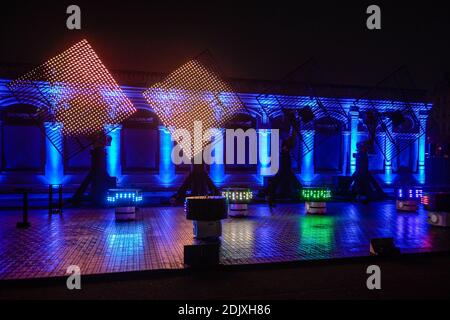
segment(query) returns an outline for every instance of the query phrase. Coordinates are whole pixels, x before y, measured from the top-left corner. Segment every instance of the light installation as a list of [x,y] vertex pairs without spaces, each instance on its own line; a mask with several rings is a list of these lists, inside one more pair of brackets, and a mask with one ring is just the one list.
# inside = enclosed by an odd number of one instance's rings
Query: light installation
[[430,203],[430,198],[428,194],[424,194],[421,198],[420,200],[421,204],[425,205],[423,206],[428,206]]
[[[237,94],[233,92],[230,86],[220,79],[216,71],[210,66],[197,59],[193,59],[172,72],[162,81],[155,84],[143,93],[146,100],[172,135],[173,140],[180,144],[185,156],[193,158],[202,151],[209,141],[203,141],[203,133],[212,128],[221,128],[236,112],[244,107]],[[188,131],[192,139],[188,144],[175,134],[176,129],[184,129]],[[194,129],[195,122],[201,123],[201,130]]]
[[132,204],[142,202],[143,198],[142,195],[142,191],[139,189],[109,189],[107,193],[107,202],[111,204],[117,205]]
[[110,206],[115,207],[115,217],[116,221],[133,220],[136,218],[136,206],[141,203],[143,199],[142,195],[142,191],[139,189],[109,189],[107,192],[107,202]]
[[421,202],[424,206],[425,209],[431,211],[439,211],[450,212],[450,192],[428,192],[423,195]]
[[[86,40],[82,40],[60,54],[52,58],[43,64],[17,79],[11,82],[8,86],[12,94],[20,103],[27,104],[31,103],[38,106],[38,112],[32,116],[39,122],[57,123],[61,125],[62,135],[56,130],[45,132],[48,138],[59,152],[67,158],[78,153],[92,142],[82,142],[76,137],[101,137],[105,135],[105,125],[110,125],[110,130],[114,130],[114,126],[120,123],[136,111],[130,100],[125,95],[119,86],[103,64],[95,52]],[[64,145],[63,136],[67,137]],[[66,149],[63,154],[63,144]]]
[[315,201],[319,201],[321,202],[331,200],[332,196],[331,190],[327,188],[303,188],[301,191],[301,198],[306,201],[314,202]]
[[194,237],[198,239],[217,238],[221,236],[222,230],[221,220],[227,218],[227,204],[226,199],[222,196],[192,196],[190,197],[186,197],[184,206],[185,206],[186,219],[193,221],[193,229]]
[[[407,68],[402,66],[390,74],[367,91],[352,103],[355,110],[367,110],[361,113],[362,119],[373,118],[371,122],[363,121],[372,137],[371,142],[371,148],[375,145],[380,153],[384,158],[386,174],[385,180],[388,184],[392,183],[392,177],[393,163],[402,153],[407,152],[409,148],[418,142],[419,152],[419,177],[420,183],[424,183],[425,152],[426,124],[426,120],[428,113],[432,105],[422,101],[426,101],[424,91],[417,90],[413,80]],[[392,88],[398,88],[400,95],[392,95]],[[419,113],[415,109],[419,106],[421,110]],[[382,95],[385,99],[379,100]],[[356,129],[352,128],[352,132]]]
[[229,202],[230,203],[250,203],[253,197],[253,194],[251,190],[247,188],[229,188],[222,191],[222,196],[224,196]]
[[423,194],[423,192],[421,188],[398,188],[396,191],[397,200],[398,199],[415,199],[420,200]]
[[[219,73],[212,60],[208,58],[206,54],[202,54],[183,65],[168,75],[165,79],[153,85],[142,94],[158,116],[161,121],[170,133],[172,139],[183,154],[184,159],[189,161],[194,160],[191,172],[180,187],[175,195],[171,197],[171,202],[182,201],[189,191],[191,196],[214,195],[219,195],[220,193],[204,169],[203,164],[203,149],[209,145],[214,150],[211,145],[222,142],[222,137],[213,132],[224,126],[234,115],[238,110],[246,110],[245,106],[230,86],[219,77]],[[180,131],[184,132],[180,135]]]
[[[347,121],[347,113],[338,99],[322,99],[319,90],[321,86],[315,85],[321,81],[317,64],[314,59],[310,59],[289,73],[278,82],[275,88],[270,89],[259,95],[256,99],[267,117],[273,121],[282,115],[283,122],[280,126],[280,130],[285,137],[283,141],[279,159],[290,159],[292,151],[296,149],[301,153],[302,162],[301,167],[303,182],[310,183],[314,178],[314,147],[326,142],[330,143],[331,139],[343,129],[342,121]],[[266,192],[271,206],[276,198],[290,198],[294,201],[301,189],[302,184],[291,168],[282,168],[291,166],[291,160],[280,161],[280,169],[268,185]],[[310,76],[319,76],[315,80]],[[274,96],[273,92],[279,93]]]
[[244,216],[248,214],[248,203],[250,203],[253,197],[252,189],[246,188],[228,188],[223,190],[222,191],[222,196],[226,198],[229,204],[228,209],[228,214],[231,216]]
[[[280,81],[284,85],[274,88],[270,88],[256,98],[261,108],[268,117],[272,119],[279,115],[283,115],[289,119],[290,126],[298,137],[301,148],[302,158],[309,154],[313,154],[314,147],[328,141],[333,134],[340,132],[343,123],[347,118],[347,112],[344,108],[339,99],[329,97],[329,93],[322,92],[321,86],[316,84],[321,83],[323,77],[323,73],[317,62],[313,59],[309,59],[283,77]],[[321,135],[309,134],[315,130],[321,131]],[[327,123],[320,123],[319,119],[326,119]],[[270,94],[270,92],[280,92],[281,94]]]
[[423,193],[422,189],[420,188],[409,187],[409,188],[405,187],[401,187],[396,189],[396,206],[397,210],[404,211],[416,211],[418,208],[418,204],[421,200]]

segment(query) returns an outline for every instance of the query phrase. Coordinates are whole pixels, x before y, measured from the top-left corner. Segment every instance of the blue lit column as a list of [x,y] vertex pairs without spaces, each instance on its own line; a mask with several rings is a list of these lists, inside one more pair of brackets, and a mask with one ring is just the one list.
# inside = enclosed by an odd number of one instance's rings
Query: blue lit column
[[[390,184],[393,182],[392,163],[392,157],[394,153],[394,145],[390,139],[388,137],[386,133],[385,134],[385,179],[384,179],[386,184]],[[392,132],[392,123],[390,123],[388,128],[389,132]],[[392,139],[395,139],[394,135]]]
[[425,184],[425,166],[426,132],[426,122],[428,117],[428,113],[427,112],[421,113],[423,112],[419,113],[420,129],[420,135],[418,141],[418,166],[419,182],[423,184],[424,182]]
[[263,170],[270,167],[270,160],[271,152],[270,148],[271,136],[271,129],[258,129],[258,175],[260,179],[260,183],[263,183],[263,177],[265,174]]
[[173,143],[171,135],[168,129],[163,126],[159,126],[160,140],[160,148],[159,171],[159,177],[162,183],[167,186],[175,179],[175,166],[171,159],[171,155],[173,147]]
[[353,155],[357,152],[357,143],[358,131],[359,111],[357,110],[352,110],[349,112],[350,116],[350,174],[354,173],[356,169],[356,159]]
[[343,146],[343,154],[342,169],[342,173],[343,175],[347,175],[347,173],[349,158],[352,155],[349,155],[350,139],[350,132],[348,131],[344,131],[342,132]]
[[[50,184],[62,184],[64,176],[63,160],[62,156],[56,147],[52,143],[47,137],[46,140],[46,152],[45,175],[46,180]],[[44,125],[46,133],[46,136],[52,136],[54,140],[62,140],[62,128],[61,124],[55,123],[46,122]]]
[[314,138],[315,130],[302,130],[303,139],[308,146],[301,146],[304,148],[308,148],[309,152],[305,154],[302,150],[303,155],[301,165],[301,176],[304,183],[308,184],[313,181],[314,175]]
[[225,138],[223,134],[225,130],[221,129],[222,137],[218,137],[218,140],[213,142],[214,144],[213,150],[214,150],[213,156],[215,160],[213,164],[210,165],[210,174],[211,178],[215,184],[219,184],[223,182],[225,178],[224,154],[224,140]]
[[121,156],[121,133],[122,125],[106,125],[106,131],[111,138],[111,145],[106,147],[107,157],[107,169],[109,176],[116,177],[119,181],[122,175]]
[[1,153],[1,149],[2,151],[3,149],[2,145],[3,141],[2,135],[3,131],[3,123],[1,119],[0,120],[0,174],[2,171],[3,166],[2,163],[2,158],[3,158]]

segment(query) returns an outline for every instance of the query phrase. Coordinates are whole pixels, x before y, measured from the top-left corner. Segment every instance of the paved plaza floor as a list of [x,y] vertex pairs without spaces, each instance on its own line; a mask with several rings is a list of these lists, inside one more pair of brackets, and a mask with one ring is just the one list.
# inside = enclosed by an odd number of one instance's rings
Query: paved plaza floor
[[[192,223],[185,219],[183,207],[153,207],[139,209],[136,222],[115,222],[113,209],[65,209],[62,215],[49,216],[46,210],[30,210],[31,228],[18,230],[15,223],[21,219],[21,211],[0,210],[0,279],[40,278],[44,277],[65,276],[68,265],[80,266],[82,274],[96,274],[133,271],[183,268],[183,245],[193,243]],[[281,204],[270,210],[267,205],[249,205],[249,217],[239,218],[229,218],[223,221],[223,233],[220,249],[220,260],[223,265],[267,263],[306,260],[331,259],[369,255],[369,243],[371,238],[392,236],[403,253],[448,251],[450,247],[450,229],[429,226],[426,221],[426,212],[421,207],[417,213],[398,213],[393,200],[368,204],[352,203],[328,203],[328,214],[322,216],[305,214],[304,204]]]

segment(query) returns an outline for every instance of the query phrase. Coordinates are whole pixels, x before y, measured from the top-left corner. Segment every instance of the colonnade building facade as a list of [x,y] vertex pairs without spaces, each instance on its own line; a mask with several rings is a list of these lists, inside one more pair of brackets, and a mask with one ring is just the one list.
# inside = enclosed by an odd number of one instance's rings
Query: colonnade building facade
[[[355,156],[358,142],[368,139],[368,131],[363,120],[366,112],[374,108],[381,114],[404,109],[406,103],[412,116],[405,119],[409,124],[398,130],[393,129],[388,137],[384,127],[377,128],[376,147],[369,159],[369,167],[383,186],[394,185],[397,173],[409,175],[417,184],[425,182],[425,160],[427,145],[425,130],[431,104],[424,100],[422,92],[414,91],[408,93],[412,98],[405,102],[399,89],[380,89],[372,92],[370,98],[360,98],[369,89],[364,87],[319,85],[321,96],[306,95],[294,85],[290,88],[282,87],[288,84],[264,81],[229,79],[245,106],[235,117],[233,127],[237,124],[243,129],[254,128],[258,134],[257,151],[260,156],[270,156],[270,133],[275,128],[283,129],[283,115],[277,103],[279,97],[289,95],[293,103],[286,107],[290,109],[301,109],[307,106],[312,106],[319,101],[327,110],[326,116],[317,116],[308,125],[300,129],[303,143],[297,142],[292,153],[292,166],[301,181],[307,185],[331,182],[333,176],[349,176],[354,172],[356,163]],[[171,190],[179,187],[189,170],[189,165],[175,165],[171,160],[171,154],[174,143],[169,133],[142,96],[142,92],[151,84],[161,79],[162,75],[142,72],[113,72],[122,89],[138,111],[110,133],[113,142],[107,148],[107,166],[109,174],[117,178],[120,186],[140,186],[146,190]],[[12,73],[18,73],[14,70],[2,70],[0,81],[0,184],[9,185],[45,186],[50,183],[62,183],[68,188],[76,188],[87,173],[90,165],[89,147],[71,159],[65,159],[46,138],[45,131],[59,129],[54,123],[37,123],[26,116],[37,106],[20,104],[8,91],[7,85],[13,78]],[[257,187],[263,184],[260,164],[225,164],[212,164],[208,169],[213,181],[219,185],[244,185]],[[329,122],[340,124],[333,133],[323,131]],[[400,152],[390,159],[385,156],[390,150],[400,146]],[[225,154],[225,144],[216,146],[216,155]],[[328,139],[321,139],[326,134]]]

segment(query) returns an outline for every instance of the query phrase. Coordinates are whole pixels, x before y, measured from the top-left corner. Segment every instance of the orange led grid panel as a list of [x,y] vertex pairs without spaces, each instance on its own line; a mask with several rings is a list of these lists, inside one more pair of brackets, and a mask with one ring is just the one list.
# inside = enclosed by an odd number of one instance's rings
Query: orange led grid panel
[[103,133],[105,124],[118,124],[124,120],[136,111],[131,102],[125,95],[92,48],[86,40],[82,40],[65,51],[9,84],[9,88],[16,98],[22,103],[33,103],[39,107],[41,113],[45,113],[45,120],[61,123],[63,134],[69,136],[88,136]]
[[[176,129],[185,129],[191,134],[191,159],[200,152],[209,142],[203,140],[202,144],[194,144],[195,139],[201,139],[205,131],[211,128],[222,128],[225,123],[239,110],[244,108],[237,94],[232,91],[230,86],[220,78],[214,70],[194,58],[168,75],[164,80],[153,85],[143,93],[146,100],[158,116],[161,121],[168,129],[175,141],[179,143],[178,138],[174,133]],[[194,135],[194,121],[200,121],[202,125],[202,131]]]

